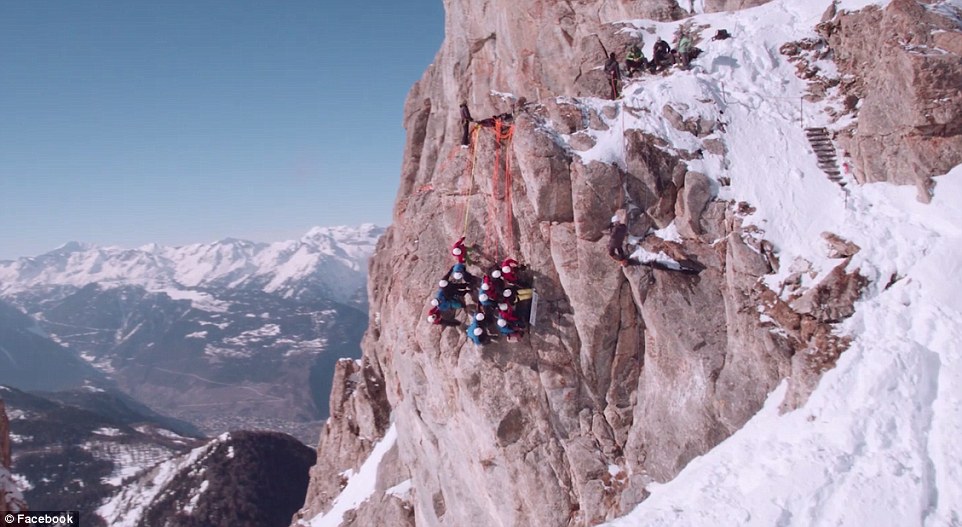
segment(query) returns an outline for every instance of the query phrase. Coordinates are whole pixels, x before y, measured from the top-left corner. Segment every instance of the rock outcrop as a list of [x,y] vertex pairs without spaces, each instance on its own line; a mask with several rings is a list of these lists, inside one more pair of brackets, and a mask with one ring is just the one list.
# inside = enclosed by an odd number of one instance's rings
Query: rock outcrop
[[11,460],[9,421],[5,409],[4,401],[0,398],[0,513],[26,511],[27,507],[22,494],[15,483],[10,472]]
[[703,0],[705,12],[709,12],[732,11],[750,8],[767,3],[772,0]]
[[11,453],[9,431],[9,420],[6,413],[4,400],[0,399],[0,465],[4,468],[9,469],[11,465]]
[[862,183],[884,181],[918,186],[920,200],[927,202],[931,197],[933,177],[944,173],[962,161],[962,30],[958,9],[945,2],[908,0],[894,0],[883,9],[872,7],[856,12],[838,12],[820,26],[820,32],[827,41],[839,69],[842,91],[847,97],[846,105],[857,114],[857,122],[838,138],[841,146],[851,154],[856,179]]
[[[356,511],[355,519],[376,517],[381,507],[411,508],[416,525],[590,526],[625,513],[646,497],[646,484],[673,478],[686,464],[742,427],[779,383],[790,378],[785,410],[802,404],[848,343],[833,332],[834,325],[850,315],[867,280],[849,266],[858,247],[829,233],[827,250],[838,260],[832,271],[822,274],[793,262],[793,274],[774,292],[761,278],[781,268],[776,248],[745,221],[752,204],[720,201],[718,181],[688,167],[706,151],[725,156],[723,123],[707,119],[685,119],[681,107],[657,108],[666,126],[691,134],[690,148],[673,145],[661,135],[622,127],[623,112],[646,111],[615,104],[588,105],[570,95],[604,95],[607,83],[596,66],[599,35],[612,48],[628,37],[620,20],[635,18],[677,19],[682,10],[673,2],[514,2],[509,11],[499,2],[448,2],[445,42],[434,63],[411,91],[404,112],[408,135],[393,226],[380,241],[369,272],[371,316],[361,364],[345,363],[339,368],[330,420],[323,433],[306,506],[295,519],[303,524],[331,506],[343,471],[356,468],[388,426],[389,413],[398,431],[392,481],[411,479],[411,493],[391,501],[376,493]],[[449,244],[463,235],[474,244],[472,272],[510,255],[529,266],[540,298],[537,323],[523,341],[475,347],[461,329],[440,330],[423,318],[438,278],[451,264]],[[650,266],[617,267],[607,258],[605,230],[615,207],[632,210],[632,235],[642,237],[653,229],[677,228],[680,240],[649,235],[639,242],[644,250],[690,263],[690,273]],[[459,133],[457,105],[467,100],[476,118],[514,111],[513,135],[498,137],[481,127],[472,148],[448,152]],[[577,153],[592,148],[591,130],[621,130],[624,163],[586,160]]]

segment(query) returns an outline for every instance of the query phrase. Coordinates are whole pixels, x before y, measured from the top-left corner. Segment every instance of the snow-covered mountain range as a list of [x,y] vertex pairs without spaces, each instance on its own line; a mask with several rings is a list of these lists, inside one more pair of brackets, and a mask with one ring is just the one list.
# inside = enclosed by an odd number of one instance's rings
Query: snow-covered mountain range
[[186,298],[198,306],[226,309],[225,304],[205,303],[209,298],[202,293],[188,291],[213,287],[227,289],[255,288],[287,298],[299,298],[305,295],[324,295],[332,300],[349,303],[362,300],[366,273],[366,263],[384,229],[371,223],[356,227],[314,227],[299,239],[272,243],[258,243],[230,238],[211,243],[169,247],[152,244],[133,249],[93,246],[73,241],[40,256],[20,258],[14,261],[0,261],[0,297],[10,298],[31,290],[70,286],[79,288],[95,282],[105,287],[134,284],[152,292],[163,292],[175,299]]
[[[372,224],[358,227],[314,228],[296,241],[257,243],[235,239],[176,247],[146,246],[136,249],[88,246],[74,242],[37,257],[0,262],[0,335],[11,335],[0,347],[0,380],[22,389],[64,390],[77,387],[98,376],[155,409],[197,424],[209,435],[244,427],[286,431],[306,442],[315,441],[319,422],[327,416],[331,371],[338,358],[359,356],[359,342],[366,323],[366,264],[383,229]],[[87,362],[76,368],[57,369],[46,356]]]

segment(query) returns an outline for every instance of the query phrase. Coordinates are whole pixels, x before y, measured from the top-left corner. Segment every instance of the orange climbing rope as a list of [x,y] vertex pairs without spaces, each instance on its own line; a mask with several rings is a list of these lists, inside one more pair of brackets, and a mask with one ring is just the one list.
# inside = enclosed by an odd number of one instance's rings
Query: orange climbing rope
[[514,132],[514,127],[512,124],[505,135],[504,143],[505,151],[505,221],[508,232],[506,240],[506,253],[510,253],[514,248],[514,240],[512,200],[511,194],[512,186],[511,155],[510,143]]
[[500,160],[500,146],[501,127],[502,123],[501,119],[496,119],[493,127],[495,139],[494,162],[492,172],[491,193],[491,197],[488,202],[487,216],[485,234],[485,242],[484,246],[486,254],[491,254],[493,248],[496,255],[495,260],[500,260],[500,253],[495,235],[492,231],[496,214],[496,205],[495,201],[497,196],[498,176]]
[[466,237],[469,212],[468,200],[474,191],[474,169],[476,165],[477,140],[478,138],[479,126],[476,124],[471,133],[471,154],[469,158],[469,164],[468,171],[470,175],[470,181],[466,191],[463,195],[462,205],[464,208],[464,215],[462,223],[462,238]]
[[[501,150],[509,145],[514,131],[514,126],[510,124],[506,126],[500,118],[495,120],[493,130],[495,141],[495,153],[492,173],[491,198],[488,203],[488,223],[485,230],[485,251],[489,256],[493,252],[496,260],[500,261],[500,245],[492,226],[497,215],[497,203],[499,177],[501,166]],[[507,201],[506,210],[506,218],[509,235],[506,239],[509,245],[513,245],[513,219],[510,202],[510,151],[505,158],[505,177],[504,181],[505,189],[501,201]]]

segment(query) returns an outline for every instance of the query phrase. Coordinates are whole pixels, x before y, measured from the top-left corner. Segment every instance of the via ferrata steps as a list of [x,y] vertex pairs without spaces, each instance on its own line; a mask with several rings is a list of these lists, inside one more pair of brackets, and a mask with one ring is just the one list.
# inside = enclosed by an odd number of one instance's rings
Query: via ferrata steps
[[825,172],[829,179],[838,183],[844,187],[845,184],[838,166],[837,155],[836,149],[827,128],[820,128],[806,128],[805,132],[808,139],[818,160],[818,165],[821,170]]

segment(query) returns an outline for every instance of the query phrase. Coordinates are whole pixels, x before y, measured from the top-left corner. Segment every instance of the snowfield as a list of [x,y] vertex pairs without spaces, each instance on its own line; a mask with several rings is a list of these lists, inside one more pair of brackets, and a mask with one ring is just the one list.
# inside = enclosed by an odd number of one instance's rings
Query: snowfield
[[[744,428],[707,454],[692,461],[672,482],[649,485],[650,497],[627,516],[606,524],[612,527],[737,525],[780,526],[962,526],[962,457],[955,446],[962,435],[962,275],[962,165],[938,178],[934,198],[928,205],[917,202],[915,188],[880,184],[858,185],[847,175],[845,188],[830,181],[818,167],[801,125],[837,128],[816,105],[798,103],[805,86],[777,50],[783,42],[809,37],[828,3],[780,0],[745,12],[698,16],[698,22],[730,29],[735,39],[701,44],[705,51],[690,72],[676,71],[667,77],[643,78],[625,90],[624,104],[638,109],[687,104],[686,118],[700,115],[725,122],[729,166],[712,156],[689,165],[713,178],[729,177],[732,185],[720,188],[719,198],[744,201],[757,208],[746,223],[757,226],[778,250],[783,270],[767,279],[775,287],[794,269],[810,268],[818,279],[840,262],[831,258],[820,233],[833,232],[862,247],[849,266],[872,280],[853,316],[841,325],[840,332],[853,338],[852,346],[823,378],[805,407],[781,416],[778,409],[785,392],[785,384],[770,395],[765,407]],[[598,133],[598,143],[585,157],[623,164],[620,140],[623,126],[665,135],[682,148],[691,138],[665,124],[657,114],[636,118],[629,113],[610,122],[612,131]],[[838,8],[854,10],[876,2],[842,0]],[[667,40],[677,24],[654,24]],[[818,63],[830,72],[831,63]]]

